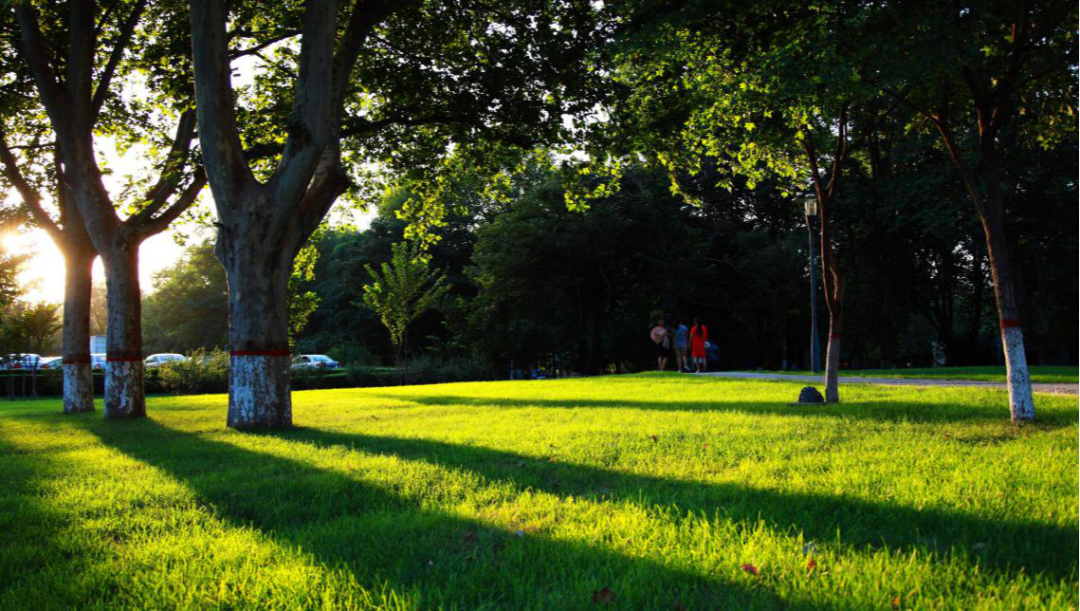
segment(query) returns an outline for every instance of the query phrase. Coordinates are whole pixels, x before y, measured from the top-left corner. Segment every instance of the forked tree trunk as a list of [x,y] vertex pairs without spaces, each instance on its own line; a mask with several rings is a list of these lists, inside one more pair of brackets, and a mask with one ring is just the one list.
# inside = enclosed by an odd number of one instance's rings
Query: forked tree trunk
[[291,426],[292,420],[290,387],[290,351],[288,341],[288,284],[293,264],[292,249],[279,249],[273,240],[233,239],[229,233],[222,231],[219,236],[215,252],[227,274],[229,299],[230,376],[227,426],[239,429],[271,429]]
[[63,250],[66,262],[65,295],[63,314],[63,404],[64,414],[94,411],[94,393],[89,345],[90,341],[90,311],[92,284],[92,267],[95,255],[92,249],[87,252],[80,252],[75,249]]
[[107,287],[108,321],[106,336],[107,349],[105,387],[104,417],[108,419],[138,418],[146,415],[144,388],[144,365],[142,351],[141,316],[141,299],[138,275],[138,243],[130,243],[118,246],[102,258],[106,268]]

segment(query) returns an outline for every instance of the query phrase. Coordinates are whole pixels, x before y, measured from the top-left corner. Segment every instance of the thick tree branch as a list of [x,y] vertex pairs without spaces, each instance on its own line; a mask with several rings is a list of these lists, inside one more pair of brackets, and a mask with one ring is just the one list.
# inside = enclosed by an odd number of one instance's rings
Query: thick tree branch
[[190,150],[191,144],[195,134],[196,122],[196,113],[192,110],[188,110],[181,114],[171,148],[167,156],[158,181],[145,197],[148,203],[141,211],[132,218],[135,224],[147,220],[165,206],[169,198],[174,194],[180,183]]
[[336,28],[337,0],[308,0],[305,5],[295,100],[288,121],[285,147],[278,165],[270,181],[276,203],[289,209],[281,212],[290,216],[307,186],[324,151],[336,133],[333,100],[333,57]]
[[0,162],[5,177],[19,193],[28,209],[38,225],[42,227],[55,241],[59,236],[61,230],[44,209],[41,204],[42,199],[41,195],[25,178],[18,166],[17,161],[8,145],[4,134],[0,131]]
[[59,132],[64,126],[56,123],[57,119],[63,118],[66,105],[66,93],[58,81],[51,65],[47,44],[41,32],[36,10],[28,3],[18,3],[14,7],[20,30],[20,50],[32,73],[43,103]]
[[418,0],[402,0],[396,3],[389,0],[357,0],[354,5],[344,34],[334,54],[333,67],[333,96],[336,113],[342,112],[345,97],[352,72],[365,41],[375,27],[395,11],[417,4]]
[[69,12],[69,33],[70,39],[64,85],[68,93],[70,106],[65,111],[74,117],[74,121],[79,133],[88,132],[92,127],[91,105],[92,95],[92,77],[96,47],[94,14],[96,3],[92,0],[71,0]]
[[259,52],[266,48],[284,40],[295,37],[301,33],[298,31],[288,31],[247,48],[243,49],[239,49],[230,53],[229,58],[233,60],[246,56],[259,54]]
[[206,172],[200,167],[195,169],[192,182],[185,188],[172,205],[165,209],[159,216],[140,222],[136,230],[142,239],[157,234],[164,230],[195,202],[207,182]]
[[226,31],[226,9],[223,0],[191,0],[189,4],[192,24],[192,36],[196,102],[201,150],[207,170],[207,175],[219,212],[226,216],[236,201],[235,195],[240,188],[256,182],[246,161],[236,122],[232,98]]
[[124,53],[130,42],[136,26],[146,8],[146,0],[140,0],[132,10],[122,25],[115,44],[92,97],[91,108],[92,116],[95,117],[99,114],[107,96],[110,85]]

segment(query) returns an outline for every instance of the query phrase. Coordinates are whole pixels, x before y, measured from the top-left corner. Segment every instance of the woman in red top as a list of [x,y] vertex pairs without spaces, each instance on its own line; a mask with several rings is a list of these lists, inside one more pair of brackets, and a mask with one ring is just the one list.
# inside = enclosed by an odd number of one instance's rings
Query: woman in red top
[[706,367],[706,352],[705,345],[708,340],[708,331],[707,327],[701,324],[700,319],[694,318],[694,325],[690,331],[691,357],[696,369],[697,373],[702,373]]

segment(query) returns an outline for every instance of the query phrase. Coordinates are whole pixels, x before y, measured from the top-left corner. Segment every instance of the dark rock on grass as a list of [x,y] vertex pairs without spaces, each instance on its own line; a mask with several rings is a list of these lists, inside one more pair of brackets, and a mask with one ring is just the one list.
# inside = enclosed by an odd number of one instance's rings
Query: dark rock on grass
[[798,400],[798,404],[805,404],[824,403],[824,399],[820,392],[814,387],[809,386],[803,388],[800,392]]

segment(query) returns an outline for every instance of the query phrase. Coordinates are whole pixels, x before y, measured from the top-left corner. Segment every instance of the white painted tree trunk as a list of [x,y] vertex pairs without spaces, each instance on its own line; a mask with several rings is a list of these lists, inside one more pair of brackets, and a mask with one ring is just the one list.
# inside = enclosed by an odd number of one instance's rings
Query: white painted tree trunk
[[264,429],[285,428],[292,425],[290,382],[290,353],[288,341],[288,281],[292,271],[293,247],[275,248],[271,243],[252,243],[249,239],[234,241],[220,234],[215,253],[226,271],[229,285],[230,383],[227,426],[238,429]]
[[94,401],[92,371],[90,362],[80,361],[63,364],[63,412],[69,414],[94,411]]
[[104,416],[108,419],[121,419],[142,417],[146,415],[145,406],[145,396],[143,392],[144,364],[141,359],[128,359],[118,360],[114,358],[107,361],[105,385],[105,403]]
[[260,354],[245,354],[235,350],[231,356],[230,389],[227,426],[238,429],[262,429],[286,427],[291,425],[292,421],[289,369],[290,365],[290,355]]
[[1012,422],[1030,421],[1035,419],[1034,405],[1030,374],[1027,363],[1024,346],[1022,329],[1018,326],[1007,326],[1002,329],[1002,339],[1006,365],[1011,417]]
[[839,334],[830,334],[827,346],[827,351],[825,367],[825,399],[826,403],[837,403],[840,401],[839,392],[839,380],[840,358],[841,339]]
[[68,414],[94,411],[94,394],[89,345],[90,310],[92,279],[91,273],[94,256],[91,248],[70,248],[64,251],[66,261],[65,296],[63,311],[63,411]]
[[138,418],[146,415],[144,387],[144,365],[142,351],[141,322],[141,297],[137,272],[138,244],[103,258],[106,266],[108,316],[104,416],[108,419]]

